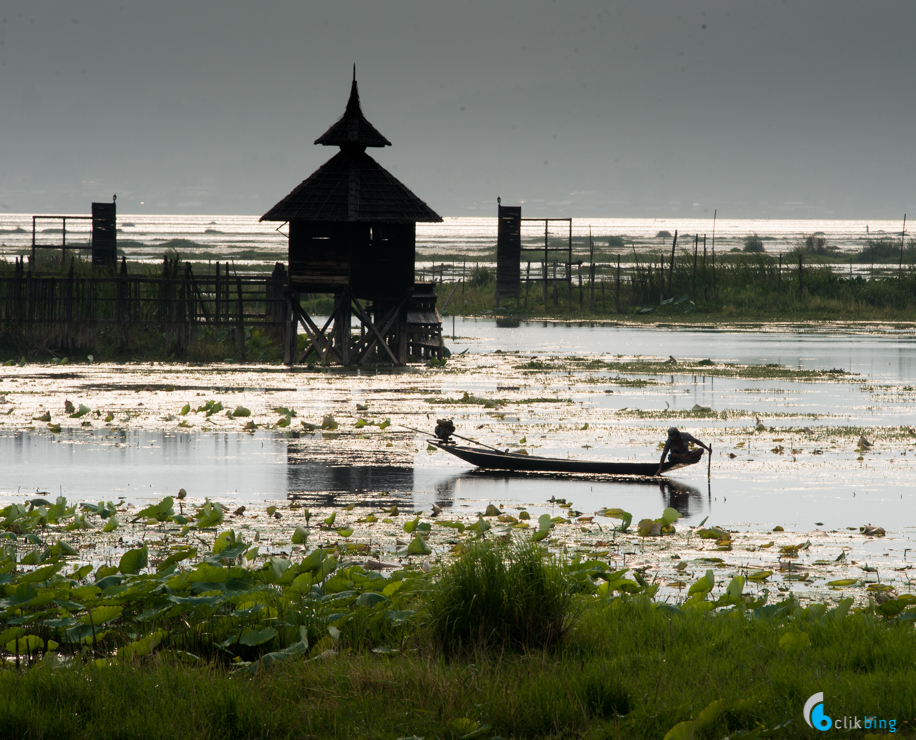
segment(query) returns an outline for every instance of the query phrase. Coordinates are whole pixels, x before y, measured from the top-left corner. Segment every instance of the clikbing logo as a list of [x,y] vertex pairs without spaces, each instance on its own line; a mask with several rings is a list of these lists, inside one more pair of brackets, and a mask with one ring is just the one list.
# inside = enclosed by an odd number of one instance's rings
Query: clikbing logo
[[897,719],[881,719],[874,715],[859,716],[855,715],[848,716],[844,714],[835,721],[825,713],[823,692],[817,692],[808,698],[803,708],[803,716],[807,724],[814,729],[825,732],[833,728],[837,730],[870,729],[884,729],[892,733],[896,732]]
[[823,692],[817,692],[808,698],[804,706],[803,716],[807,724],[813,728],[822,731],[830,730],[833,725],[832,719],[824,713],[824,696]]

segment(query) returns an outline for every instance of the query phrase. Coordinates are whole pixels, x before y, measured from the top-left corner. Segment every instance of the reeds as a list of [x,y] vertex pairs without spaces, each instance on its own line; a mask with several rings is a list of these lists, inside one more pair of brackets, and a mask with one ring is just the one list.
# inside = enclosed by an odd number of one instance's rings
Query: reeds
[[557,645],[567,632],[571,621],[571,594],[561,566],[552,558],[544,554],[535,542],[526,541],[507,544],[488,542],[472,543],[464,554],[445,569],[440,578],[432,583],[427,594],[427,634],[435,650],[446,656],[494,650],[547,650]]

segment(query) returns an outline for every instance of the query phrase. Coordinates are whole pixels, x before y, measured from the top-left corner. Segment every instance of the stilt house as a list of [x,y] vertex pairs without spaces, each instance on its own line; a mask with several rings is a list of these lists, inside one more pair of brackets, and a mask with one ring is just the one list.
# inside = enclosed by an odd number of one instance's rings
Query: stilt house
[[[408,314],[414,289],[416,222],[439,222],[443,219],[365,152],[367,148],[390,146],[390,142],[362,115],[355,73],[345,114],[314,143],[318,145],[339,147],[340,151],[262,216],[261,221],[289,222],[289,287],[292,311],[312,340],[307,352],[314,350],[322,361],[347,365],[361,363],[373,357],[398,364],[406,363],[409,351]],[[301,307],[299,297],[302,293],[332,293],[335,297],[334,313],[321,329]],[[360,321],[360,336],[351,336],[351,317],[355,315]]]

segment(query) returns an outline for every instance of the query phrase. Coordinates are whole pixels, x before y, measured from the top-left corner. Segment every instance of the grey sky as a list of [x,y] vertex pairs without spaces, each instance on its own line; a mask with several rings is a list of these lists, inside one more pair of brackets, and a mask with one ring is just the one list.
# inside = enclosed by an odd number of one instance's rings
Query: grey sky
[[464,0],[457,2],[346,0],[91,2],[6,0],[0,10],[0,212],[88,212],[89,202],[118,192],[120,213],[263,213],[336,151],[311,144],[344,110],[354,61],[365,115],[394,145],[371,154],[443,216],[493,215],[495,197],[526,204],[526,215],[621,216],[702,216],[715,208],[728,217],[895,218],[916,210],[915,2],[814,0],[579,2]]

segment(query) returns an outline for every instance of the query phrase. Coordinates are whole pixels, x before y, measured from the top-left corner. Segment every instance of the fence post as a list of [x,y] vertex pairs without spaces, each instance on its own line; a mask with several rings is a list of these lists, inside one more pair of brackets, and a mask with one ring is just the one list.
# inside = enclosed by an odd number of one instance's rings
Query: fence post
[[237,314],[236,343],[237,353],[241,362],[246,362],[246,357],[245,335],[244,322],[244,305],[243,301],[241,279],[237,277],[236,280],[238,309]]
[[215,325],[217,332],[222,320],[221,299],[220,263],[217,260],[215,268],[214,289],[214,319]]
[[583,302],[583,293],[581,263],[581,261],[578,265],[578,277],[579,299],[579,307],[581,311]]
[[673,239],[669,272],[668,287],[668,292],[672,297],[673,274],[675,258],[675,253],[678,235],[678,231],[676,229]]
[[[616,295],[615,300],[616,306],[615,306],[617,314],[621,313],[620,298],[621,267],[621,259],[619,254],[617,257],[616,282]],[[602,284],[602,290],[603,288],[603,282]]]
[[714,298],[717,302],[718,298],[718,294],[716,276],[715,253],[714,243],[713,242],[711,253],[712,280],[713,284],[713,290]]
[[802,254],[799,254],[799,260],[798,297],[800,301],[802,297],[803,283],[803,259]]

